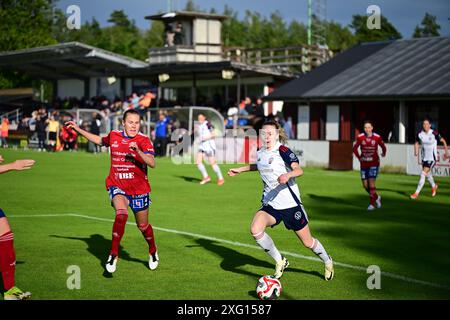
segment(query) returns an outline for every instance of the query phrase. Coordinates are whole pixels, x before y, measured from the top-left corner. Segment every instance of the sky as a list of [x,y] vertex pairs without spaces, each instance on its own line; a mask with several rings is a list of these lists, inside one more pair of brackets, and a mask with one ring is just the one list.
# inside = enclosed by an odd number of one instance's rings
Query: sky
[[[326,10],[326,16],[328,20],[333,20],[344,25],[350,25],[352,14],[366,14],[368,5],[378,5],[381,11],[405,38],[411,38],[415,27],[419,24],[426,12],[436,16],[441,28],[440,32],[442,36],[450,36],[450,0],[320,0],[327,3]],[[110,14],[113,10],[123,10],[130,18],[135,20],[137,26],[142,29],[149,29],[150,23],[144,16],[168,11],[169,0],[59,0],[58,7],[64,11],[70,5],[78,5],[81,10],[82,23],[95,17],[103,27],[109,25],[107,21]],[[288,23],[294,19],[306,23],[307,19],[307,0],[202,0],[194,0],[194,3],[202,9],[208,10],[213,7],[221,14],[225,5],[231,7],[238,12],[241,19],[247,10],[259,12],[264,16],[268,16],[277,9]],[[172,0],[174,8],[180,10],[184,8],[187,0]]]

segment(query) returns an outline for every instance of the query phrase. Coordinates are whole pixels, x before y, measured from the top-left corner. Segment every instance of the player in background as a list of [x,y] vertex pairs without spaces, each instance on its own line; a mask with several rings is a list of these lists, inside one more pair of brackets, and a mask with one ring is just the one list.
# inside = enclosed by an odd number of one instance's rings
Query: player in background
[[[31,292],[24,292],[15,286],[15,270],[16,260],[15,251],[13,243],[14,235],[8,222],[8,220],[4,212],[0,208],[0,269],[2,276],[5,291],[4,294],[4,300],[25,300],[31,297]],[[34,165],[35,161],[33,160],[17,160],[14,162],[7,164],[0,165],[0,174],[15,170],[18,171],[30,169]],[[0,157],[0,164],[4,161],[1,155]]]
[[211,181],[211,179],[203,163],[206,157],[212,167],[218,178],[217,184],[220,185],[224,184],[225,181],[222,174],[221,170],[216,161],[215,156],[216,147],[214,139],[215,137],[212,126],[206,118],[204,114],[198,114],[198,120],[199,124],[197,130],[197,134],[200,141],[199,147],[197,155],[197,166],[200,171],[202,175],[202,179],[200,182],[201,185],[205,184]]
[[148,222],[150,199],[149,194],[151,190],[147,176],[147,167],[155,168],[154,148],[149,138],[140,132],[140,116],[138,111],[130,109],[124,113],[122,123],[125,130],[121,131],[114,130],[110,132],[108,136],[102,138],[82,129],[72,121],[67,122],[66,126],[72,128],[92,142],[99,145],[110,147],[111,159],[110,173],[106,179],[106,185],[112,205],[115,210],[115,219],[112,232],[112,245],[106,265],[106,270],[111,273],[115,272],[118,259],[120,242],[123,237],[128,216],[128,206],[132,209],[138,227],[149,246],[149,267],[152,271],[157,268],[159,261],[152,225]]
[[[358,136],[356,142],[353,147],[353,152],[360,162],[360,171],[362,183],[364,188],[368,193],[370,197],[370,203],[367,210],[371,211],[375,209],[375,206],[381,209],[381,196],[378,195],[376,191],[376,179],[378,175],[380,163],[380,160],[378,152],[378,147],[381,147],[382,151],[382,156],[386,157],[386,147],[380,135],[373,132],[373,125],[371,121],[364,121],[364,132]],[[362,149],[360,155],[358,148]]]
[[228,175],[232,177],[244,172],[253,171],[259,171],[264,185],[262,201],[262,206],[255,214],[251,225],[250,232],[258,244],[275,260],[276,264],[274,276],[280,279],[285,268],[289,266],[289,262],[277,249],[272,238],[264,231],[268,227],[274,227],[282,221],[288,230],[293,230],[304,246],[312,250],[325,264],[325,280],[330,281],[334,275],[333,261],[319,240],[312,237],[308,224],[307,214],[302,203],[298,186],[294,179],[303,175],[297,156],[285,145],[287,138],[284,132],[278,123],[273,121],[264,122],[261,133],[262,141],[262,148],[257,151],[257,163],[229,170]]
[[432,197],[436,196],[438,186],[435,182],[432,175],[432,169],[436,163],[437,157],[437,145],[440,141],[444,146],[445,153],[444,154],[444,160],[449,158],[446,140],[436,131],[431,129],[431,124],[429,119],[424,119],[422,125],[422,130],[417,134],[414,151],[415,156],[417,157],[419,153],[419,147],[421,151],[422,165],[422,170],[416,191],[409,197],[412,199],[417,199],[425,183],[425,178],[427,178],[430,184],[432,191]]

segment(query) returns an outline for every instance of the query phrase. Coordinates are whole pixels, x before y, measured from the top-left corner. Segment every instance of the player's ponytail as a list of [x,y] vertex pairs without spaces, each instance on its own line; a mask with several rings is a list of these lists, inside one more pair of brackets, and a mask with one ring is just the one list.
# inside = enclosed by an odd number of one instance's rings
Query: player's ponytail
[[288,138],[284,130],[278,122],[274,120],[269,120],[265,122],[264,122],[263,126],[268,126],[266,125],[274,126],[278,131],[279,136],[279,140],[281,144],[286,145],[288,140]]

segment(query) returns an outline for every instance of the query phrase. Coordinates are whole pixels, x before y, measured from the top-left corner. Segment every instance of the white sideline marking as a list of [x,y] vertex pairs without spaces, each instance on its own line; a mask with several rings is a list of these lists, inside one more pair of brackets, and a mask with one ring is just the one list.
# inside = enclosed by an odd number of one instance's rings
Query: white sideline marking
[[[261,250],[259,246],[223,239],[203,235],[189,232],[152,226],[154,229],[165,232],[179,234],[202,239],[243,247]],[[15,218],[48,217],[60,217],[69,216],[105,222],[114,222],[114,219],[109,219],[71,213],[64,214],[48,214],[26,215],[9,215],[8,218]],[[416,279],[392,273],[382,271],[381,274],[386,277],[412,283],[443,289],[450,290],[450,286],[438,284],[426,281]],[[319,258],[307,256],[295,253],[284,251],[279,251],[284,255],[306,260],[322,262]],[[359,266],[333,261],[335,266],[366,272],[368,268]],[[136,225],[132,222],[126,222],[130,225]]]

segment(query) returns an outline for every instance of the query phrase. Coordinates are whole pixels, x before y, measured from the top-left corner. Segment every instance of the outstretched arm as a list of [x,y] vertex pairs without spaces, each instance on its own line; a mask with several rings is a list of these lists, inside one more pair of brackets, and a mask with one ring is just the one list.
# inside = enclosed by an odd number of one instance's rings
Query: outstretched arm
[[245,172],[252,171],[257,171],[257,165],[255,164],[249,164],[251,165],[244,166],[242,167],[229,169],[228,174],[228,175],[232,177],[237,175],[238,174]]
[[65,126],[74,130],[83,136],[90,141],[98,145],[102,145],[102,140],[100,136],[93,134],[85,130],[80,128],[74,121],[69,121],[65,123]]
[[[16,170],[16,171],[27,170],[31,168],[34,165],[35,161],[33,160],[15,160],[17,161],[8,164],[0,165],[0,174],[5,173],[9,171]],[[3,162],[3,159],[0,155],[0,163]]]

